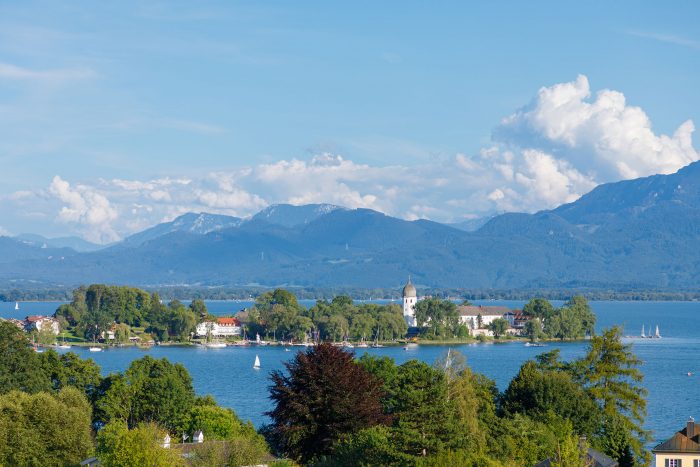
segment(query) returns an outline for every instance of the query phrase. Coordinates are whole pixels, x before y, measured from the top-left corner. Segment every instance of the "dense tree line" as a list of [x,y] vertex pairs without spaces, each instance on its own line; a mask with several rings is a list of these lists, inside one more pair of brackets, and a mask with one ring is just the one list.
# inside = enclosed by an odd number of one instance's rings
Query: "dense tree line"
[[301,353],[286,365],[288,371],[272,373],[271,397],[275,407],[268,413],[272,421],[264,430],[271,445],[281,454],[311,465],[462,465],[469,466],[532,465],[546,458],[554,458],[554,465],[582,466],[581,455],[589,445],[619,461],[621,466],[643,464],[649,460],[643,449],[648,434],[641,428],[645,411],[644,390],[640,385],[639,361],[621,341],[620,329],[615,328],[593,337],[586,357],[570,362],[562,362],[556,350],[524,364],[503,393],[499,393],[493,381],[470,370],[461,355],[451,351],[433,366],[414,360],[398,365],[388,357],[363,356],[358,361],[342,349],[325,344]]
[[338,296],[329,301],[320,299],[308,309],[301,306],[293,293],[283,289],[277,289],[258,296],[254,307],[249,312],[247,320],[250,333],[257,333],[274,339],[287,340],[304,340],[339,341],[348,339],[353,340],[393,340],[406,335],[407,327],[400,307],[395,304],[380,305],[362,303],[357,306],[349,296]]
[[179,300],[172,300],[165,306],[157,293],[150,294],[143,290],[131,287],[94,284],[87,287],[81,287],[73,291],[72,303],[61,305],[54,315],[66,326],[74,328],[77,333],[89,340],[96,340],[101,338],[105,332],[115,326],[118,333],[115,337],[118,341],[128,340],[131,328],[142,328],[156,339],[160,341],[189,339],[194,331],[198,322],[207,317],[207,311],[203,301],[195,298],[187,308]]
[[0,321],[0,440],[0,465],[33,465],[52,466],[75,465],[97,451],[104,466],[159,465],[182,465],[182,458],[161,446],[166,433],[171,433],[175,443],[182,433],[191,434],[198,430],[204,430],[208,439],[221,441],[214,450],[204,446],[195,448],[191,462],[195,465],[243,465],[260,463],[268,451],[264,438],[258,434],[250,422],[242,422],[232,410],[218,406],[212,397],[196,397],[189,372],[180,364],[173,364],[165,359],[154,359],[148,356],[134,361],[126,371],[102,377],[98,366],[91,360],[83,360],[73,353],[59,355],[51,349],[40,354],[33,351],[25,334],[10,323]]
[[548,300],[541,298],[536,298],[529,301],[523,308],[523,313],[533,319],[527,322],[525,328],[525,333],[532,341],[542,337],[557,339],[580,339],[594,334],[596,318],[585,297],[578,295],[566,301],[562,307],[556,309]]

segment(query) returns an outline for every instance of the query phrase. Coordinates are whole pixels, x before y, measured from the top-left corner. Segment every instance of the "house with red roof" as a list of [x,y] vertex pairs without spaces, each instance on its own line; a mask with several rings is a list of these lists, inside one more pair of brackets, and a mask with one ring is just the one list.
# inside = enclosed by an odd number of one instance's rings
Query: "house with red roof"
[[232,337],[241,335],[241,323],[237,318],[229,317],[219,317],[212,321],[205,321],[197,325],[196,334],[199,337],[204,337],[208,336],[213,337]]

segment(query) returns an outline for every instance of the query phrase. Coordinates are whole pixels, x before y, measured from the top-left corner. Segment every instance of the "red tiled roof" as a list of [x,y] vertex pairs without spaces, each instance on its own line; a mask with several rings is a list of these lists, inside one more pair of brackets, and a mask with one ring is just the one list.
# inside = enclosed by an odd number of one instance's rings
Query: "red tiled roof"
[[237,326],[241,325],[237,318],[224,317],[222,318],[217,318],[216,322],[220,325]]
[[26,317],[26,321],[30,323],[36,322],[44,319],[48,319],[50,318],[46,316],[32,315],[33,316],[28,316]]

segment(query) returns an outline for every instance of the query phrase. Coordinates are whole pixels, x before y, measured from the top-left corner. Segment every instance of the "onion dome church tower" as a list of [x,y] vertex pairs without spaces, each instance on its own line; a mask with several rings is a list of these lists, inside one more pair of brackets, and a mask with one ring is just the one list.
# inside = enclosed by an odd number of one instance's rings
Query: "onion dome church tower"
[[416,289],[411,282],[410,275],[408,281],[404,287],[402,292],[403,300],[403,315],[406,322],[409,327],[416,327],[417,325],[415,314],[415,307],[417,299],[417,294]]

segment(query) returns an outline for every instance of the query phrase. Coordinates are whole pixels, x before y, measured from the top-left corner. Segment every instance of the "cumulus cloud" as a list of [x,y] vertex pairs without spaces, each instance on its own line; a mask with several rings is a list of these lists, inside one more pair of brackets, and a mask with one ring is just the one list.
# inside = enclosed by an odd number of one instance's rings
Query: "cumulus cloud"
[[246,217],[273,203],[331,203],[351,208],[369,208],[407,219],[425,218],[450,222],[486,216],[505,211],[533,211],[550,208],[575,200],[601,183],[659,173],[670,173],[699,158],[692,144],[693,122],[685,122],[671,136],[653,133],[651,121],[641,108],[627,105],[624,95],[617,91],[603,90],[592,97],[587,77],[579,76],[576,80],[540,89],[530,105],[505,118],[493,133],[494,143],[474,154],[459,153],[411,166],[402,165],[384,166],[359,163],[340,154],[322,153],[306,159],[294,158],[210,173],[202,176],[126,180],[122,179],[100,180],[92,184],[65,181],[60,175],[55,177],[48,189],[39,192],[19,191],[5,197],[6,203],[15,203],[19,212],[41,212],[34,204],[45,199],[44,212],[57,212],[57,220],[76,229],[93,241],[111,241],[187,212],[208,212]]
[[579,75],[575,81],[541,88],[531,104],[506,118],[494,132],[494,139],[505,144],[527,149],[537,149],[559,156],[581,172],[588,174],[600,182],[634,178],[659,173],[669,174],[698,159],[698,152],[692,147],[693,122],[689,120],[680,125],[673,135],[655,135],[648,115],[640,108],[628,105],[624,95],[620,92],[606,89],[599,91],[593,100],[587,76]]
[[64,204],[57,215],[60,222],[79,225],[87,239],[96,242],[109,242],[117,240],[119,236],[113,228],[112,223],[117,217],[117,212],[106,197],[92,188],[85,185],[77,185],[73,187],[59,176],[54,176],[48,191]]

